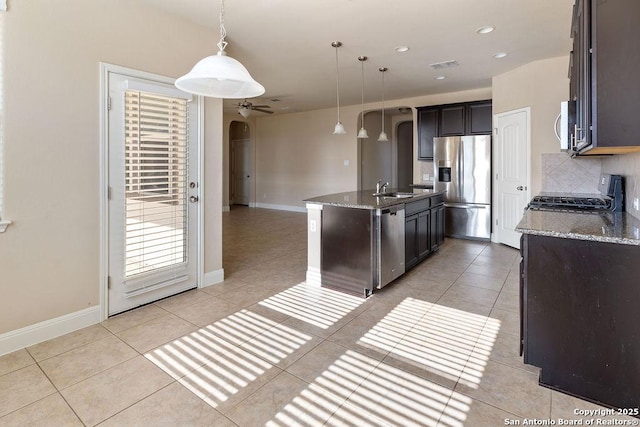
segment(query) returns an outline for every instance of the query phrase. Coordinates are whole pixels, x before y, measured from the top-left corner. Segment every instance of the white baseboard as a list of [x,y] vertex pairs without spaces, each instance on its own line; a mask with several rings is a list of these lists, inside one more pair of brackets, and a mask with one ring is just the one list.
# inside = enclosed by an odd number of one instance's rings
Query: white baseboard
[[321,286],[321,272],[319,269],[312,267],[308,267],[306,274],[306,283],[310,285],[319,286]]
[[299,212],[306,213],[307,211],[308,210],[304,207],[286,205],[282,205],[262,203],[256,203],[255,207],[269,209],[286,211]]
[[100,323],[100,306],[94,306],[89,308],[48,320],[0,335],[0,356],[4,355],[41,342],[96,324]]
[[217,270],[205,273],[203,277],[203,282],[201,287],[206,287],[220,283],[224,281],[224,269]]

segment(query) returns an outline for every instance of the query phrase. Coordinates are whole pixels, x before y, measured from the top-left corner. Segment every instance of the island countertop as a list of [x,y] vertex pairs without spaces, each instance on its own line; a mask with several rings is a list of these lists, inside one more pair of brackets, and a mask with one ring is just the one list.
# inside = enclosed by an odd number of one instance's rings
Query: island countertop
[[438,191],[431,189],[420,189],[416,188],[398,189],[390,188],[385,192],[399,192],[409,194],[414,194],[410,197],[403,197],[399,198],[391,197],[379,197],[373,196],[375,189],[328,194],[303,200],[308,203],[362,209],[382,209],[399,204],[403,204],[433,196],[444,194],[444,191]]
[[565,238],[631,245],[640,245],[640,220],[625,212],[613,213],[582,213],[536,210],[527,209],[522,219],[514,230],[526,234]]

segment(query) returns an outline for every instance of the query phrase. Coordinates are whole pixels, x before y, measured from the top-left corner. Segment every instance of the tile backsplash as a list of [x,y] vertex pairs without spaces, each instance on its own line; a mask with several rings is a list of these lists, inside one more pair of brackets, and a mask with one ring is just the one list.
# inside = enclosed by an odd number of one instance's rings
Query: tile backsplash
[[633,204],[633,200],[637,197],[640,201],[640,153],[627,153],[604,158],[602,162],[602,169],[604,173],[624,175],[624,181],[625,192],[625,210],[636,218],[640,219],[640,209],[634,209]]
[[569,154],[563,153],[543,153],[541,162],[542,174],[541,191],[546,192],[591,193],[599,193],[598,183],[602,168],[602,162],[600,158],[572,158]]

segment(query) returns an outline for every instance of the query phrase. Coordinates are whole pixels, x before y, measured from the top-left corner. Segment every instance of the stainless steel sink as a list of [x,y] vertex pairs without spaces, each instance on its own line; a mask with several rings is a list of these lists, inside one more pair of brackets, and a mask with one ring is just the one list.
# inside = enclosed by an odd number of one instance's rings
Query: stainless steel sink
[[395,198],[410,198],[414,197],[415,193],[401,192],[386,192],[384,193],[375,193],[372,195],[376,197]]

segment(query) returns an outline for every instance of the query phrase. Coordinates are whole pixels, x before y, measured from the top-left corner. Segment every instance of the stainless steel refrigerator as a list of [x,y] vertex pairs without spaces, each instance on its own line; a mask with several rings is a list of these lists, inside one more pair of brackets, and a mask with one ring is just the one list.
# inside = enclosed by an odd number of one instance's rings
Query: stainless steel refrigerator
[[491,230],[491,137],[487,135],[478,136],[434,137],[434,189],[445,192],[445,235],[453,237],[489,241]]

